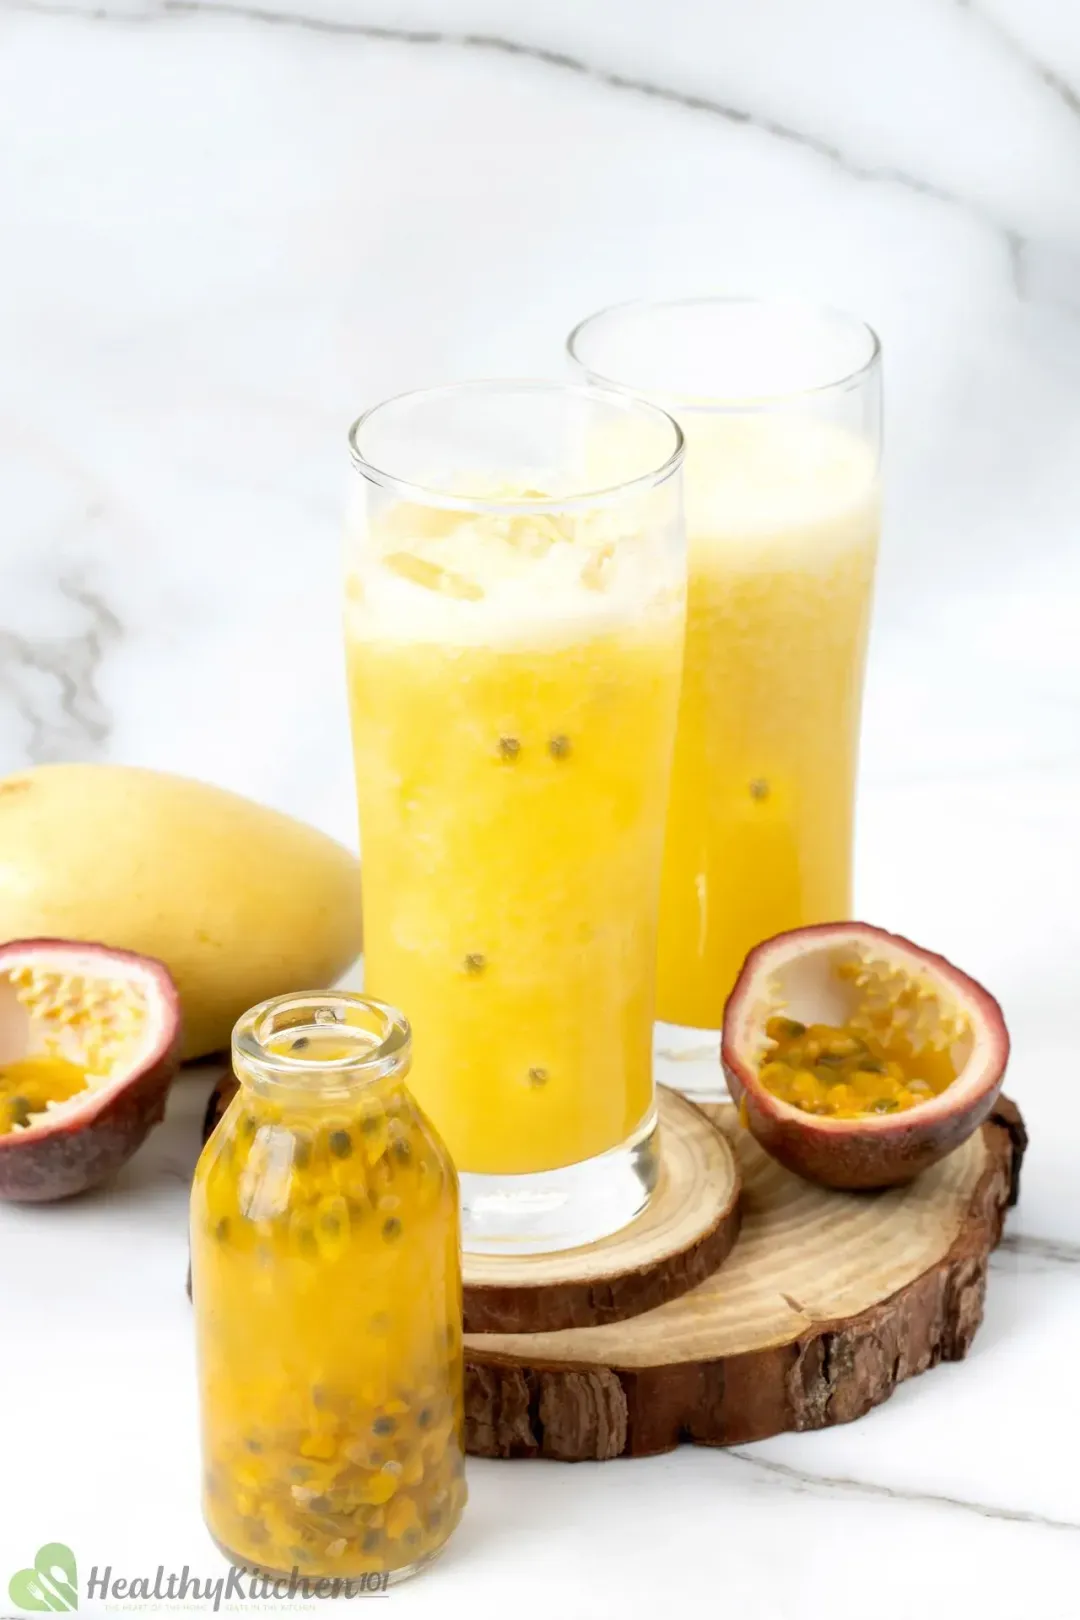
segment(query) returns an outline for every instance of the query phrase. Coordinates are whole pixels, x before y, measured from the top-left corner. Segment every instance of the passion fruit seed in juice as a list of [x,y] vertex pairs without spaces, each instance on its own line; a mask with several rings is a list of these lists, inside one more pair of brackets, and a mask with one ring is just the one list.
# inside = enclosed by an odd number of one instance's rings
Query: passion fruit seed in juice
[[850,914],[852,817],[862,677],[879,528],[879,498],[872,454],[847,430],[803,417],[689,415],[681,421],[687,438],[686,472],[689,591],[685,657],[665,845],[658,968],[658,1018],[694,1027],[715,1028],[746,954],[757,942],[801,925]]
[[[375,1081],[356,1096],[332,1103],[317,1094],[276,1099],[243,1085],[205,1150],[196,1174],[192,1205],[192,1254],[203,1390],[206,1517],[215,1539],[236,1559],[276,1572],[348,1576],[406,1570],[439,1550],[464,1506],[461,1314],[456,1182],[441,1145],[401,1084]],[[266,1051],[326,1064],[356,1053],[332,1026],[265,1042]]]
[[664,587],[663,567],[644,567],[632,599],[614,599],[617,584],[585,577],[591,560],[585,519],[561,527],[543,515],[443,514],[433,542],[410,507],[396,507],[380,517],[381,526],[400,527],[390,560],[415,521],[409,545],[512,595],[510,607],[444,600],[446,587],[413,568],[410,593],[379,609],[388,558],[359,558],[365,592],[350,593],[347,625],[350,701],[365,868],[365,983],[376,993],[408,1009],[419,1040],[412,1085],[463,1170],[490,1174],[543,1172],[618,1148],[649,1118],[653,1100],[651,1044],[655,967],[655,895],[683,640],[682,595]]

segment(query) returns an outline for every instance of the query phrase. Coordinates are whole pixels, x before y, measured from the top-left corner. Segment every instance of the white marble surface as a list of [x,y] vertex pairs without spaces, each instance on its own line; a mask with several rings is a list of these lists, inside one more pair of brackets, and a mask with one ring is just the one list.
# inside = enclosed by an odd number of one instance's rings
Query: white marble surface
[[[189,771],[254,794],[352,839],[353,813],[337,633],[337,553],[347,419],[384,392],[457,375],[559,371],[561,335],[584,311],[627,296],[712,290],[797,292],[856,308],[881,330],[887,368],[889,513],[867,707],[859,857],[859,910],[953,955],[1001,995],[1016,1041],[1010,1084],[1034,1133],[1022,1203],[994,1265],[986,1322],[969,1362],[927,1374],[859,1425],[745,1448],[605,1466],[473,1465],[471,1514],[441,1567],[387,1599],[404,1613],[630,1616],[697,1603],[744,1619],[1073,1616],[1080,1531],[1075,1345],[1080,1329],[1080,1213],[1075,1046],[1080,877],[1080,14],[1068,0],[607,0],[258,0],[30,0],[0,10],[0,772],[32,760],[104,757]],[[0,1211],[1,1585],[44,1539],[67,1539],[88,1567],[220,1569],[198,1519],[183,1206],[205,1085],[191,1080],[175,1092],[169,1120],[110,1193],[75,1207]]]

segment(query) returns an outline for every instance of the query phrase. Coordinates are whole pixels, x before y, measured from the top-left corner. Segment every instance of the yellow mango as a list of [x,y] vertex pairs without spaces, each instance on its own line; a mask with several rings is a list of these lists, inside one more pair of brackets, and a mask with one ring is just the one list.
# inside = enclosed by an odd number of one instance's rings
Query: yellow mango
[[108,764],[60,764],[35,767],[0,779],[0,940],[39,937],[94,941],[156,957],[167,965],[180,991],[184,1022],[183,1056],[189,1059],[228,1047],[233,1024],[242,1012],[264,998],[290,991],[326,987],[337,981],[358,955],[362,946],[359,862],[349,851],[315,829],[225,790],[168,773]]

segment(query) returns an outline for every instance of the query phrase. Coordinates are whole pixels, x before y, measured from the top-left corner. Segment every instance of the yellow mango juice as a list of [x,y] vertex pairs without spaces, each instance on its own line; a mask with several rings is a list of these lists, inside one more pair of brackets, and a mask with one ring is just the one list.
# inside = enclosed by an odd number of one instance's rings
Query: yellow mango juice
[[651,1026],[654,1013],[658,882],[684,632],[683,570],[654,535],[621,535],[604,521],[428,512],[410,505],[393,509],[353,566],[347,597],[347,653],[363,857],[366,988],[406,1009],[416,1034],[412,1086],[464,1171],[498,1174],[533,1173],[575,1164],[623,1144],[652,1118]]
[[873,452],[856,434],[809,417],[764,414],[697,418],[684,414],[689,581],[686,647],[662,884],[657,1013],[663,1021],[715,1029],[745,954],[758,941],[790,928],[850,916],[853,809],[863,674],[879,528],[879,489]]

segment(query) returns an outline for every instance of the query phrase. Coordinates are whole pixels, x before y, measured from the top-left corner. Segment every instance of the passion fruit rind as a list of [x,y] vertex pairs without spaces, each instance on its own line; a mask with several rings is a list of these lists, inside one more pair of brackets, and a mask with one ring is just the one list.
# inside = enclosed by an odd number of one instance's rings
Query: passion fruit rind
[[[0,982],[31,967],[43,976],[78,976],[81,981],[110,985],[139,997],[151,1032],[136,1050],[130,1067],[118,1062],[115,1073],[100,1078],[62,1105],[32,1116],[26,1128],[0,1134],[0,1200],[31,1203],[54,1202],[81,1194],[106,1182],[127,1162],[164,1115],[168,1093],[179,1064],[182,1031],[178,993],[166,967],[155,959],[97,944],[45,938],[0,944]],[[93,1038],[94,1020],[91,1008],[84,1020],[86,1038]]]
[[[939,1127],[929,1132],[919,1117],[922,1108],[888,1119],[889,1129],[867,1136],[860,1127],[878,1120],[846,1120],[830,1122],[835,1128],[830,1132],[810,1115],[794,1120],[778,1117],[778,1112],[759,1105],[757,1095],[741,1089],[729,1073],[729,1087],[734,1099],[744,1105],[746,1123],[758,1143],[779,1163],[804,1179],[836,1190],[868,1190],[906,1184],[963,1144],[991,1114],[1002,1082],[970,1112],[952,1116]],[[838,1151],[836,1126],[843,1136],[843,1151]]]
[[[740,1108],[740,1117],[763,1148],[782,1165],[806,1180],[841,1190],[875,1189],[906,1183],[962,1145],[990,1116],[1002,1086],[1009,1054],[1009,1039],[1000,1005],[988,991],[942,955],[925,950],[903,937],[863,923],[819,924],[773,937],[749,953],[725,1009],[720,1055],[732,1097]],[[766,1089],[758,1069],[758,1036],[766,1021],[754,1009],[764,1007],[766,987],[785,967],[814,954],[844,947],[871,947],[889,966],[929,975],[966,1014],[977,1033],[969,1060],[944,1090],[913,1107],[899,1112],[843,1118],[814,1116],[786,1102]]]

